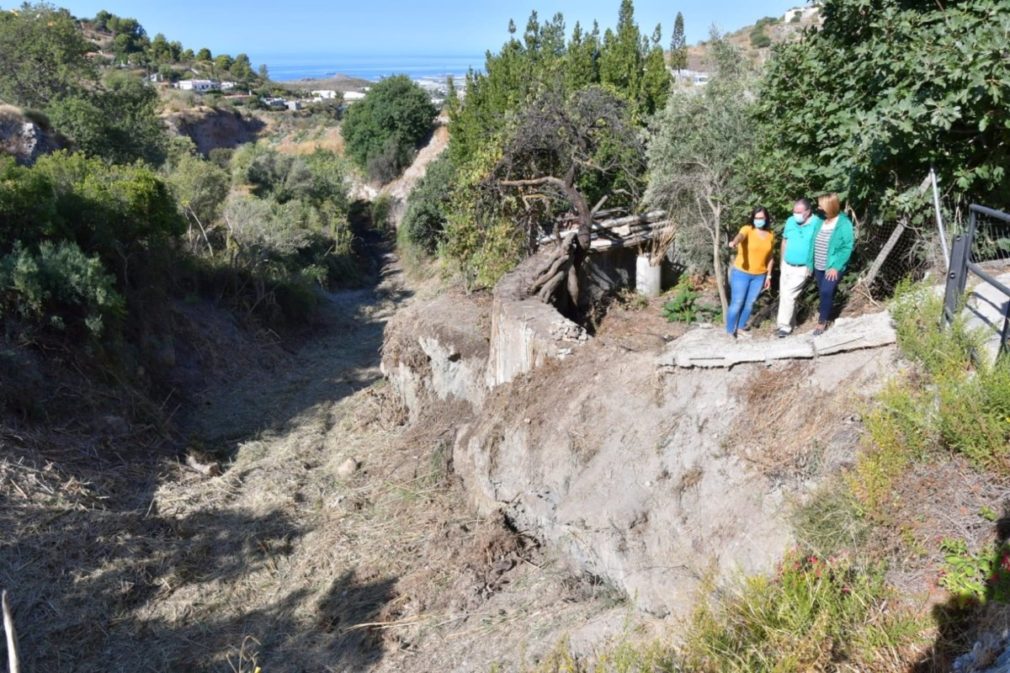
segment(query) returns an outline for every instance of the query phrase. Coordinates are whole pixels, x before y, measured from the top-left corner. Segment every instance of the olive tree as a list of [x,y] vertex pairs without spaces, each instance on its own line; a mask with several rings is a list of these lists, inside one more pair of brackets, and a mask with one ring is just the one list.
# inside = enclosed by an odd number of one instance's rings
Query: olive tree
[[748,197],[745,161],[753,150],[755,137],[753,84],[737,51],[716,36],[713,45],[718,67],[713,79],[699,92],[677,92],[670,97],[666,107],[654,120],[648,150],[650,178],[646,195],[647,202],[667,210],[678,224],[676,239],[678,250],[688,263],[714,274],[724,312],[727,306],[723,257],[723,246],[733,217],[745,211]]
[[503,155],[489,178],[502,190],[519,192],[528,215],[552,222],[558,209],[573,214],[576,224],[576,235],[562,241],[531,290],[539,291],[544,301],[552,299],[564,282],[570,299],[577,305],[579,297],[578,269],[590,246],[592,220],[595,212],[608,200],[630,204],[636,202],[644,166],[640,134],[631,121],[631,112],[626,101],[602,87],[592,85],[567,97],[555,90],[544,94],[520,113],[505,145]]

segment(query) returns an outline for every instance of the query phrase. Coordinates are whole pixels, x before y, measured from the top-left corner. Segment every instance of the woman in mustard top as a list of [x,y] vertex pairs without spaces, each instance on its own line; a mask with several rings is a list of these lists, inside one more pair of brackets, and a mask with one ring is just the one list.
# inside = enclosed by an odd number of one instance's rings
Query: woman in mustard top
[[741,331],[747,324],[754,303],[762,290],[770,288],[774,260],[772,254],[775,238],[770,229],[770,218],[767,209],[761,205],[753,210],[750,224],[744,226],[729,244],[729,248],[738,250],[730,275],[731,297],[726,318],[726,332],[733,337],[746,333]]

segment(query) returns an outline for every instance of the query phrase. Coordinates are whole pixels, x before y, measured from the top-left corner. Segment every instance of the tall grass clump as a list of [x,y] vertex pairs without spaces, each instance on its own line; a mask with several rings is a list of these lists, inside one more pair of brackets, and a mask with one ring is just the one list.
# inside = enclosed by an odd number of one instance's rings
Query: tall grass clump
[[703,605],[697,609],[690,624],[681,658],[682,669],[704,673],[786,673],[810,671],[875,670],[896,669],[900,663],[900,652],[918,639],[922,625],[909,617],[884,608],[890,596],[881,569],[859,567],[845,560],[830,560],[795,554],[785,558],[778,574],[772,578],[748,578],[737,593],[722,600],[718,606]]

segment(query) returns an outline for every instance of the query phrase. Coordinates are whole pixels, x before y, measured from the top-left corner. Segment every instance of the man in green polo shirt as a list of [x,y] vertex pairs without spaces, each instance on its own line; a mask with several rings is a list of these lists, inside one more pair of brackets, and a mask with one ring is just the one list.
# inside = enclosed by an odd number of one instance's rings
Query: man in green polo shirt
[[813,233],[821,219],[814,214],[811,201],[805,197],[795,202],[792,216],[787,219],[783,232],[782,255],[779,290],[779,307],[777,321],[777,336],[783,338],[792,333],[796,301],[810,273],[807,264],[813,242]]

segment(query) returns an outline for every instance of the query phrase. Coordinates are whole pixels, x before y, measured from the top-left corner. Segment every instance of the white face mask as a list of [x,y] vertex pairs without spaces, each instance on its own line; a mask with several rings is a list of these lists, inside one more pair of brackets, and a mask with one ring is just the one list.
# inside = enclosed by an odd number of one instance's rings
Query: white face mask
[[803,224],[807,219],[805,213],[795,213],[794,211],[793,215],[795,220],[799,224]]
[[766,225],[766,220],[762,219],[754,219],[753,222],[754,226],[760,229],[763,229]]

